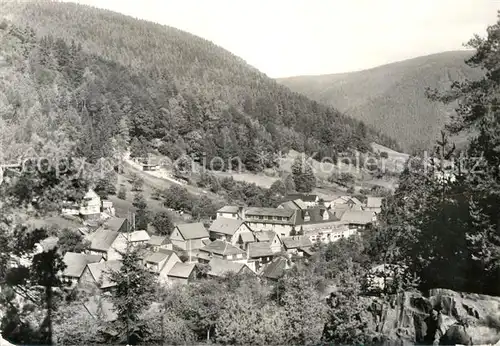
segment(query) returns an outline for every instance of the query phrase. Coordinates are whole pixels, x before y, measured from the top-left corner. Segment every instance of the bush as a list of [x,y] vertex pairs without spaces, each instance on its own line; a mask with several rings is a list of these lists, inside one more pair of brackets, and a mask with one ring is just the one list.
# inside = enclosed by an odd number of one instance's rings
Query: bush
[[388,153],[385,151],[381,152],[380,153],[380,157],[386,159],[388,158]]

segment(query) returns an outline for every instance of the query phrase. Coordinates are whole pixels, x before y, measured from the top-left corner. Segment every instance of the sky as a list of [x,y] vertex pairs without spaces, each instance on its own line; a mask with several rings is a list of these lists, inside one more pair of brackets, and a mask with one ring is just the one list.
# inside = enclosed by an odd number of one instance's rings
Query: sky
[[464,49],[463,45],[475,34],[484,35],[487,26],[495,23],[497,12],[500,8],[500,0],[76,0],[79,2],[114,11],[177,28],[207,39],[239,56],[272,78],[300,75],[328,74],[356,71],[410,58],[445,51]]

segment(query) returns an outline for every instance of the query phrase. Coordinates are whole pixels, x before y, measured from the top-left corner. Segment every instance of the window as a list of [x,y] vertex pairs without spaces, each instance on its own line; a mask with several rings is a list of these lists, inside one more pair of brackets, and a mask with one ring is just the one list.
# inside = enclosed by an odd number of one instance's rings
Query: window
[[237,253],[236,258],[243,258],[243,255],[242,254],[238,254]]

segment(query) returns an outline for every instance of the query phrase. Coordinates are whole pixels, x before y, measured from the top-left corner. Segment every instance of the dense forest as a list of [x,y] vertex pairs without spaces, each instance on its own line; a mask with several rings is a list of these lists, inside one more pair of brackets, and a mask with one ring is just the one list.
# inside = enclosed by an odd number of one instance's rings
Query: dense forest
[[[302,76],[279,79],[280,83],[317,101],[334,107],[347,114],[397,139],[404,152],[411,153],[417,150],[430,150],[439,136],[439,131],[449,119],[449,115],[453,113],[454,105],[447,105],[430,101],[426,95],[426,88],[448,88],[454,81],[477,80],[482,76],[481,70],[467,65],[464,61],[473,55],[473,51],[451,51],[418,57],[361,71],[330,75]],[[459,136],[458,139],[465,140],[467,136]]]
[[1,3],[0,10],[9,17],[2,25],[2,54],[4,61],[0,73],[9,75],[1,87],[2,119],[17,133],[3,139],[3,143],[22,142],[35,134],[43,138],[47,129],[60,128],[79,149],[82,156],[92,159],[111,156],[114,141],[126,135],[136,143],[141,143],[145,151],[152,147],[175,159],[184,153],[198,157],[220,157],[227,160],[238,155],[249,170],[257,171],[275,163],[258,161],[257,156],[264,153],[286,152],[290,149],[308,153],[319,152],[318,157],[333,156],[351,149],[368,151],[370,140],[395,147],[394,141],[332,108],[324,106],[290,91],[223,49],[205,40],[175,29],[138,20],[115,13],[81,5],[46,1],[34,3]]

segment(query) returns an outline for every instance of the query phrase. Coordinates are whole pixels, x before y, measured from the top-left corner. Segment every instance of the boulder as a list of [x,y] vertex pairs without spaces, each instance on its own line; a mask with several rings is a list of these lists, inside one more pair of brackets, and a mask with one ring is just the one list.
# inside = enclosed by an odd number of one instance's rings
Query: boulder
[[489,296],[469,293],[464,293],[443,289],[432,289],[426,297],[419,292],[407,292],[392,296],[388,303],[377,298],[371,299],[368,311],[372,313],[375,332],[388,344],[395,345],[406,345],[421,344],[428,328],[424,321],[436,304],[440,303],[442,307],[443,323],[443,328],[446,332],[442,342],[448,343],[452,340],[459,340],[454,343],[458,344],[471,339],[474,345],[488,345],[500,343],[500,297]]

